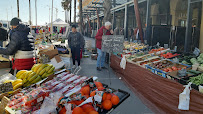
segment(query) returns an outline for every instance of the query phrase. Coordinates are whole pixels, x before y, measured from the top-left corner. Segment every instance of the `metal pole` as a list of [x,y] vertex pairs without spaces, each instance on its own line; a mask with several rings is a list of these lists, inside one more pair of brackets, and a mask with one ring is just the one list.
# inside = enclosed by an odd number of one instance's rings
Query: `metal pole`
[[143,36],[142,32],[143,34],[141,20],[139,10],[138,1],[136,0],[134,0],[134,8],[137,22],[139,31],[140,34],[139,34],[141,38],[142,43],[144,43]]
[[29,1],[29,18],[30,24],[29,22],[30,26],[30,34],[32,31],[31,32],[32,29],[31,24],[32,26],[31,19],[31,4],[30,0]]
[[191,0],[188,0],[188,4],[187,15],[187,22],[185,39],[184,52],[189,52],[190,50],[191,41],[192,31],[192,22],[193,8],[191,2]]
[[82,35],[82,29],[83,31],[82,26],[83,21],[82,12],[82,0],[79,0],[79,4],[80,10],[79,9],[80,21],[80,31]]
[[19,17],[19,0],[17,0],[17,9],[18,19]]
[[124,22],[124,34],[125,38],[129,39],[128,38],[128,5],[125,5],[125,14],[124,19],[125,17]]
[[74,24],[76,24],[76,0],[74,0]]
[[71,0],[70,5],[70,26],[72,22],[71,23],[71,18],[72,6],[71,8],[72,4],[72,0]]
[[52,37],[53,33],[53,0],[52,0],[52,4],[51,15],[51,40],[53,36]]
[[150,21],[150,17],[151,13],[150,15],[151,11],[151,0],[147,0],[147,9],[146,18],[146,22],[147,26],[151,24]]
[[35,0],[35,11],[36,23],[36,27],[37,25],[37,0]]
[[97,18],[98,28],[100,28],[101,27],[100,23],[99,14],[97,9],[96,7]]

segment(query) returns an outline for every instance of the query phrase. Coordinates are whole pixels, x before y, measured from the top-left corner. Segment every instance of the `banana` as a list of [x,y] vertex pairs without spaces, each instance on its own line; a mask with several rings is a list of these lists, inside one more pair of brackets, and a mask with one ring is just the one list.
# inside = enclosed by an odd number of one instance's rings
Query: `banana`
[[22,87],[27,87],[28,84],[29,86],[30,82],[28,81],[22,85],[24,86]]
[[21,71],[17,72],[16,77],[17,78],[22,74],[28,70],[19,70]]
[[47,68],[46,66],[46,72],[47,72],[54,66],[50,64],[49,64]]
[[35,75],[37,74],[34,72],[32,72],[27,78],[28,80],[34,76]]
[[43,79],[47,77],[47,73],[46,72],[41,76]]
[[44,64],[39,64],[34,68],[34,72],[37,73],[38,69]]
[[45,78],[55,73],[54,72],[54,71],[50,73],[45,76]]
[[27,81],[28,82],[27,78],[24,78],[22,82],[24,85]]
[[19,83],[14,86],[13,85],[13,90],[15,90],[21,87],[22,87],[23,84],[21,83],[23,82]]
[[44,68],[44,69],[40,71],[39,75],[41,76],[46,72],[46,68]]
[[3,82],[6,83],[11,83],[9,82],[13,83],[15,81],[13,80],[7,80]]
[[39,65],[40,64],[34,64],[32,68],[31,69],[33,72],[35,68],[35,67]]
[[27,80],[29,80],[29,82],[31,82],[39,76],[36,74]]
[[27,71],[24,78],[26,78],[27,80],[28,77],[32,72],[33,71]]
[[18,77],[18,79],[22,79],[23,80],[27,74],[27,71],[25,72]]
[[53,67],[46,73],[50,73],[54,71],[55,67]]
[[9,91],[8,94],[13,94],[14,91]]
[[41,78],[39,75],[36,79],[31,82],[33,84],[38,82],[42,79]]
[[22,83],[22,80],[21,79],[17,79],[12,83],[13,87],[19,83]]
[[43,64],[37,71],[36,73],[39,74],[46,66],[46,64]]
[[24,87],[28,87],[32,85],[30,82],[29,84]]

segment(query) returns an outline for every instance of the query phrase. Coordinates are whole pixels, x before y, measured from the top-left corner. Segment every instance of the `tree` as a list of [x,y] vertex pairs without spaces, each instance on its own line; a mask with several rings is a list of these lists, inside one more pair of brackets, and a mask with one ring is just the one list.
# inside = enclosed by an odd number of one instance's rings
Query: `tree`
[[104,0],[103,6],[104,8],[104,17],[103,21],[104,23],[108,21],[111,22],[112,20],[111,7],[112,9],[112,0]]
[[[61,3],[63,9],[67,11],[70,11],[70,25],[71,23],[71,4],[72,0],[63,0]],[[65,15],[65,17],[66,17],[66,16]]]

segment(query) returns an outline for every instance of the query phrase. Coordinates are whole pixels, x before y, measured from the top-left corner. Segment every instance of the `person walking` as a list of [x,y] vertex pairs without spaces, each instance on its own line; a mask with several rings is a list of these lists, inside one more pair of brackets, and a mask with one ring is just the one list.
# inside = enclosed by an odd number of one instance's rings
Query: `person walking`
[[6,41],[8,37],[8,34],[6,29],[4,28],[2,23],[0,23],[0,46],[3,47],[3,41]]
[[34,64],[33,54],[34,54],[33,50],[34,50],[33,46],[34,42],[34,38],[30,35],[29,36],[30,29],[29,27],[21,23],[22,21],[18,18],[16,17],[11,20],[10,24],[12,28],[10,29],[12,29],[10,33],[10,41],[6,48],[0,48],[0,54],[9,55],[14,55],[14,57],[12,61],[12,68],[10,72],[12,74],[14,74],[15,68],[18,72],[18,70],[30,70]]
[[[72,57],[73,65],[72,69],[76,69],[74,70],[78,72],[81,70],[80,61],[80,55],[81,49],[84,49],[85,42],[84,38],[81,33],[77,32],[76,27],[76,25],[72,25],[72,32],[69,33],[68,38],[68,44],[71,49]],[[75,63],[75,62],[77,58],[78,65],[77,69]]]
[[105,35],[113,35],[113,30],[111,30],[111,25],[113,25],[109,22],[105,22],[105,26],[102,26],[98,31],[95,37],[96,39],[96,46],[98,55],[97,60],[97,70],[100,71],[102,70],[100,69],[105,69],[104,65],[105,61],[106,53],[101,50],[102,46],[101,48],[102,44],[102,36]]

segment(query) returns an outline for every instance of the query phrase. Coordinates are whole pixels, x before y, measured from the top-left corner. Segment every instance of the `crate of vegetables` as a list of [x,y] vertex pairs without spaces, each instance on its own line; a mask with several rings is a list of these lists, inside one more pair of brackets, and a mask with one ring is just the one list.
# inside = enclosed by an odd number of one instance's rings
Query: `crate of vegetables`
[[199,91],[200,86],[203,86],[203,73],[195,76],[187,77],[183,78],[183,79],[187,85],[189,82],[193,82],[192,83],[191,87],[194,89],[198,90]]

